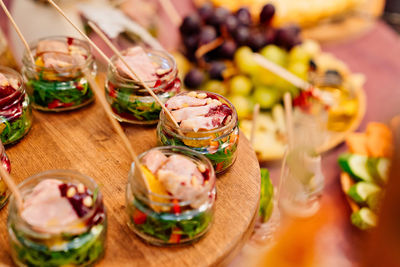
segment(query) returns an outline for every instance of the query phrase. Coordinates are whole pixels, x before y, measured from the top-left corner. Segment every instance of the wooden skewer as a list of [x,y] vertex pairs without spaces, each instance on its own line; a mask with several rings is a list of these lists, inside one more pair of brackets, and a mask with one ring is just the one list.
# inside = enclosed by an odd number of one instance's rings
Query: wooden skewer
[[162,7],[165,11],[171,21],[178,27],[182,24],[182,18],[178,12],[177,11],[175,7],[170,0],[159,0],[160,3]]
[[139,170],[138,173],[141,177],[141,181],[143,182],[147,189],[149,189],[148,185],[147,180],[144,175],[140,168],[141,164],[136,154],[133,149],[131,144],[128,138],[124,132],[119,122],[114,118],[112,110],[106,99],[99,86],[95,80],[89,72],[84,72],[85,76],[88,81],[98,100],[102,106],[112,125],[117,133],[120,137],[124,144],[131,158],[134,162],[136,166],[136,170]]
[[35,61],[30,49],[29,45],[23,35],[18,26],[14,20],[12,16],[5,5],[3,1],[4,0],[0,0],[0,4],[5,13],[13,26],[19,37],[24,45],[29,57],[34,65],[35,65]]
[[165,113],[166,113],[177,128],[179,129],[179,125],[178,123],[167,108],[166,108],[164,104],[148,86],[142,79],[139,75],[135,74],[135,73],[131,67],[126,61],[123,57],[123,56],[118,50],[111,42],[108,38],[93,22],[89,21],[88,24],[99,36],[112,50],[128,69],[130,73],[128,73],[131,79],[136,80],[138,80],[148,92],[163,109]]
[[286,92],[284,96],[285,117],[286,123],[287,132],[289,148],[290,150],[293,149],[294,143],[293,123],[293,118],[292,101],[291,96],[289,92]]
[[255,61],[261,66],[269,70],[275,74],[289,82],[295,86],[304,90],[309,90],[312,86],[311,84],[305,81],[288,71],[284,68],[273,62],[267,59],[263,56],[259,54],[255,53],[253,56]]
[[20,211],[22,209],[23,205],[23,200],[22,195],[20,191],[14,181],[14,180],[3,165],[1,163],[0,166],[0,173],[1,177],[14,196],[14,197],[16,201],[18,211]]
[[257,127],[257,122],[259,114],[260,108],[260,104],[258,103],[254,106],[252,122],[251,133],[250,141],[253,147],[254,147],[255,137],[255,135]]
[[280,176],[277,190],[277,194],[276,199],[279,205],[281,190],[283,185],[283,181],[285,178],[285,170],[287,158],[288,153],[288,149],[286,146],[282,160],[280,172]]

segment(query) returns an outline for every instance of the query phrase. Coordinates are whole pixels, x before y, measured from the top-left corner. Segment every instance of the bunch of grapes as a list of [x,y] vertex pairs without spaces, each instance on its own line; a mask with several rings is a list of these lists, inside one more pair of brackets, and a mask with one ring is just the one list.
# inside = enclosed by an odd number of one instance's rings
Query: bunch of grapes
[[[302,78],[306,78],[309,65],[309,58],[301,50],[293,48],[301,44],[300,29],[294,25],[278,28],[272,27],[272,21],[276,10],[272,4],[266,4],[260,12],[258,18],[253,17],[248,9],[243,7],[233,13],[222,7],[215,7],[210,4],[205,4],[194,13],[185,17],[180,27],[185,57],[192,62],[194,67],[187,73],[184,79],[185,86],[190,89],[196,89],[200,88],[228,96],[236,107],[240,116],[246,117],[256,101],[265,109],[271,108],[281,97],[283,91],[296,89],[285,81],[260,67],[252,58],[252,52],[258,52],[270,60],[288,69]],[[218,43],[204,54],[198,54],[199,49],[210,44],[212,42]],[[284,88],[282,91],[276,88]],[[218,38],[219,42],[215,42]]]

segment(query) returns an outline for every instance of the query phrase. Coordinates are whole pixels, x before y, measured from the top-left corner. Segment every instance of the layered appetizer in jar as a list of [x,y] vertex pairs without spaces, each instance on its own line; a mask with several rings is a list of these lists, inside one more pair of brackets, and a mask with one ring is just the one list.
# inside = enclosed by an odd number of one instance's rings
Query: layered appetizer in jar
[[[139,81],[138,79],[131,79],[132,75],[127,67],[118,57],[114,56],[111,60],[113,64],[109,66],[106,84],[106,97],[113,110],[115,117],[120,121],[136,124],[153,124],[158,122],[161,107],[153,98]],[[178,71],[173,57],[164,51],[146,50],[138,46],[127,49],[122,52],[124,59],[135,73],[158,97],[164,103],[171,97],[180,92],[181,85],[180,79],[177,77]]]
[[[0,209],[5,206],[5,205],[7,202],[9,194],[5,182],[0,178]],[[4,147],[0,141],[0,161],[4,168],[10,173],[11,171],[11,166],[10,161],[5,151]]]
[[77,109],[86,105],[93,101],[94,96],[89,84],[85,77],[86,72],[92,75],[96,75],[96,68],[89,44],[85,41],[69,37],[51,37],[40,40],[31,46],[31,52],[34,57],[34,64],[26,50],[23,61],[23,74],[27,84],[28,93],[32,100],[32,104],[34,108],[45,111],[61,111]]
[[215,181],[215,174],[210,161],[201,154],[183,147],[168,146],[154,148],[140,155],[142,177],[136,166],[132,164],[127,187],[127,208],[130,226],[139,237],[150,244],[162,246],[185,244],[194,242],[204,235],[209,229],[213,218],[214,206],[216,196]]
[[170,110],[172,115],[179,124],[179,128],[174,125],[164,112],[161,112],[160,119],[157,129],[158,142],[163,145],[170,145],[185,146],[206,156],[212,163],[217,173],[224,171],[232,165],[235,161],[239,137],[238,121],[236,111],[233,105],[225,98],[220,95],[213,93],[200,91],[184,92],[170,99],[166,103],[166,107]]
[[11,197],[8,221],[8,232],[12,258],[17,266],[91,266],[104,255],[107,224],[106,215],[101,194],[97,185],[92,179],[77,172],[60,170],[54,170],[41,173],[27,179],[19,185],[24,201],[22,207],[18,209],[15,199]]
[[0,67],[0,138],[3,144],[7,145],[16,142],[25,136],[31,127],[32,121],[32,115],[29,98],[26,94],[22,78],[17,72],[9,68],[4,67]]

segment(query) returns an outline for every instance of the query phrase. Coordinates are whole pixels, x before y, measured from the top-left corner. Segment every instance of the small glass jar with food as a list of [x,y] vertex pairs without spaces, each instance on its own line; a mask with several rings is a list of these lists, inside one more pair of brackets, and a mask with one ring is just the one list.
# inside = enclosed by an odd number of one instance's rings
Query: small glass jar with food
[[25,89],[21,75],[12,69],[4,67],[0,67],[0,138],[3,144],[5,145],[13,143],[24,137],[30,129],[32,122],[32,114],[29,97],[25,94]]
[[98,185],[90,178],[74,171],[58,170],[53,170],[40,173],[27,179],[19,185],[23,200],[23,206],[18,208],[15,199],[11,196],[8,220],[8,233],[11,250],[11,255],[16,265],[21,266],[91,266],[104,255],[107,226],[107,220],[102,198]]
[[[113,64],[108,66],[108,72],[105,90],[107,99],[112,108],[114,115],[119,121],[137,124],[154,124],[158,122],[161,107],[153,98],[139,81],[131,78],[130,71],[126,66],[118,57],[114,56],[111,60]],[[178,72],[175,61],[172,56],[163,51],[151,50],[145,50],[137,45],[122,52],[124,59],[135,73],[157,96],[164,103],[171,97],[179,93],[181,86],[181,82],[178,76]]]
[[[4,181],[0,178],[0,209],[6,205],[9,195],[9,191],[8,193],[7,187]],[[11,171],[11,166],[10,161],[5,151],[4,147],[0,140],[0,159],[1,163],[6,170],[10,173]]]
[[227,99],[220,95],[213,93],[200,91],[184,92],[170,99],[166,102],[166,107],[170,110],[172,115],[179,125],[179,128],[175,126],[168,116],[162,111],[160,115],[160,120],[157,129],[158,142],[162,145],[170,145],[185,146],[206,156],[212,163],[217,173],[223,172],[233,164],[236,158],[239,138],[238,120],[236,111],[234,107]]
[[62,111],[78,109],[90,103],[94,100],[94,96],[89,84],[85,77],[85,73],[96,74],[96,66],[91,51],[90,45],[85,41],[69,37],[50,37],[40,40],[31,46],[31,52],[34,58],[34,63],[26,50],[23,59],[23,73],[27,88],[28,93],[32,100],[32,104],[34,108],[44,111]]
[[170,147],[156,147],[140,155],[141,167],[141,174],[133,162],[129,176],[126,194],[129,224],[135,233],[143,240],[153,245],[164,246],[190,244],[201,238],[210,229],[214,213],[214,205],[216,197],[215,178],[214,170],[209,160],[201,154],[183,147],[168,146]]

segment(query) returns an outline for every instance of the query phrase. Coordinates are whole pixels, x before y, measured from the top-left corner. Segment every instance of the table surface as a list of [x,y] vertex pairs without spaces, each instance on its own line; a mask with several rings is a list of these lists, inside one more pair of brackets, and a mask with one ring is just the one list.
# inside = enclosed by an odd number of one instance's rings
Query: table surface
[[[34,112],[34,124],[27,136],[19,143],[6,149],[12,164],[12,174],[18,182],[34,174],[51,169],[73,169],[94,178],[100,186],[108,213],[108,235],[106,255],[100,265],[109,266],[184,266],[206,266],[218,264],[231,257],[237,252],[251,234],[255,216],[257,214],[260,189],[260,172],[256,156],[248,141],[241,134],[238,151],[238,157],[233,167],[217,178],[217,197],[214,223],[208,234],[196,244],[177,248],[163,248],[147,245],[137,238],[127,225],[128,218],[125,211],[125,190],[130,163],[129,157],[118,136],[113,130],[99,103],[95,103],[81,110],[59,114]],[[136,153],[141,153],[157,145],[155,127],[147,127],[124,125],[125,131],[133,145]],[[0,264],[11,264],[6,228],[7,208],[0,211]]]

